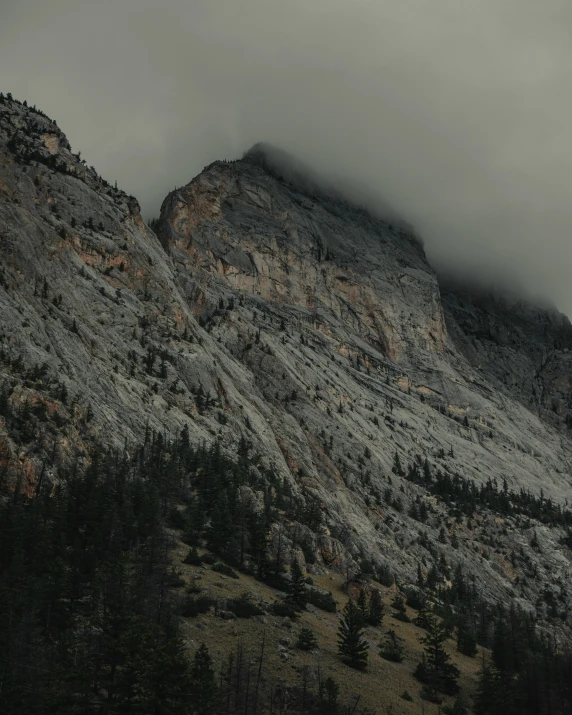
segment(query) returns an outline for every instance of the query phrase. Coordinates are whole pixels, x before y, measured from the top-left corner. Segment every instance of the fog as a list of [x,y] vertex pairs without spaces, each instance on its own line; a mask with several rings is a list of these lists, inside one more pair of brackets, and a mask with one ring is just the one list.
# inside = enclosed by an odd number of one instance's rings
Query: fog
[[0,89],[37,106],[57,120],[75,149],[106,178],[140,198],[145,218],[156,214],[167,191],[188,181],[213,159],[238,157],[255,142],[264,141],[282,148],[333,181],[338,177],[379,197],[415,226],[434,265],[489,280],[517,282],[530,293],[545,295],[572,316],[571,242],[572,134],[572,4],[567,0],[303,0],[164,0],[160,3],[143,0],[0,0]]

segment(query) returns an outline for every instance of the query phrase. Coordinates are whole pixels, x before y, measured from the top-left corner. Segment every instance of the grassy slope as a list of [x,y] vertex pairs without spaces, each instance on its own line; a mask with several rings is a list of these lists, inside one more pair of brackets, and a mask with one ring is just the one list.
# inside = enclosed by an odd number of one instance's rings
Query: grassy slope
[[[371,643],[367,672],[358,672],[344,665],[337,654],[337,631],[339,615],[321,611],[312,607],[293,624],[287,619],[272,615],[226,621],[211,612],[192,619],[184,619],[183,633],[192,651],[205,641],[218,668],[225,661],[229,653],[241,642],[253,665],[259,656],[262,639],[265,633],[266,643],[263,676],[276,682],[283,679],[290,684],[301,683],[301,666],[309,666],[316,674],[318,666],[323,678],[332,677],[341,685],[340,699],[344,700],[352,694],[361,694],[360,704],[380,715],[389,712],[396,715],[422,712],[422,702],[419,696],[421,684],[411,675],[422,653],[419,637],[425,632],[411,623],[402,623],[391,616],[390,602],[395,590],[376,584],[382,593],[386,612],[381,628],[367,628],[367,639]],[[280,592],[242,573],[237,581],[212,571],[210,567],[198,568],[181,563],[189,548],[180,542],[174,553],[174,564],[181,569],[186,582],[193,577],[211,598],[235,598],[246,592],[251,593],[256,601],[271,603],[279,596]],[[468,702],[472,701],[475,679],[480,666],[480,653],[473,659],[456,652],[454,641],[449,641],[448,648],[454,662],[461,671],[460,687]],[[390,627],[404,640],[405,658],[402,663],[390,663],[378,655],[378,645]],[[316,585],[332,592],[341,611],[348,597],[341,589],[344,579],[340,573],[313,577]],[[316,634],[319,644],[319,651],[308,653],[294,648],[297,634],[302,625],[311,628]],[[424,712],[428,715],[439,712],[437,705],[423,702]],[[281,657],[279,640],[290,642],[287,651],[289,658]],[[413,703],[400,698],[405,689],[412,695]],[[413,618],[417,613],[408,608],[408,615]]]

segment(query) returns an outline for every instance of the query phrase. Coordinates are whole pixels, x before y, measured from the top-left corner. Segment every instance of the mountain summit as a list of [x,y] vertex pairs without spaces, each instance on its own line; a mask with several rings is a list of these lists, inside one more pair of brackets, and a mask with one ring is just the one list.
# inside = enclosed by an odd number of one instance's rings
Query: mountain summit
[[[64,470],[83,461],[94,443],[129,450],[153,431],[172,439],[184,430],[192,444],[218,444],[232,456],[246,440],[257,455],[261,489],[249,496],[262,504],[266,474],[272,473],[306,509],[319,508],[320,517],[313,526],[294,511],[273,526],[272,548],[289,549],[310,573],[350,572],[365,561],[407,584],[435,569],[464,569],[488,600],[518,603],[552,626],[566,631],[572,592],[569,546],[561,545],[572,519],[566,503],[572,499],[572,326],[560,313],[440,283],[413,233],[325,191],[314,179],[278,171],[259,148],[235,162],[217,162],[165,198],[153,231],[142,221],[137,201],[110,185],[72,151],[60,129],[39,111],[5,97],[0,104],[0,387],[4,417],[0,422],[2,484],[23,487],[30,494],[57,484]],[[468,494],[475,512],[469,519],[461,506]]]

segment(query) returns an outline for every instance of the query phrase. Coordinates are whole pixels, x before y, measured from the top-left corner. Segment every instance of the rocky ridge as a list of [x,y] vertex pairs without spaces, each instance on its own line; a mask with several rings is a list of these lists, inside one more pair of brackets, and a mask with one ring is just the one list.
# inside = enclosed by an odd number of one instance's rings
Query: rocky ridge
[[[350,570],[364,557],[389,568],[403,580],[413,581],[419,565],[425,574],[440,557],[469,571],[490,600],[516,600],[559,628],[566,627],[571,601],[571,554],[560,526],[502,517],[483,508],[470,524],[406,478],[407,466],[415,462],[482,484],[491,478],[515,491],[525,489],[564,505],[572,494],[572,444],[569,427],[572,327],[562,315],[441,286],[418,241],[407,232],[348,203],[289,184],[251,156],[237,162],[216,162],[166,198],[154,232],[142,221],[136,200],[111,186],[73,154],[63,133],[46,116],[7,97],[0,104],[1,387],[10,405],[31,408],[38,417],[33,436],[0,429],[2,478],[35,489],[40,479],[58,480],[58,470],[90,440],[129,447],[151,428],[173,435],[186,425],[194,442],[218,439],[232,453],[242,436],[251,441],[263,467],[270,466],[299,493],[319,499],[325,523],[311,538],[312,554],[298,554],[316,574],[326,569]],[[425,502],[430,514],[423,523],[409,514],[413,503]],[[557,608],[548,613],[545,591]]]

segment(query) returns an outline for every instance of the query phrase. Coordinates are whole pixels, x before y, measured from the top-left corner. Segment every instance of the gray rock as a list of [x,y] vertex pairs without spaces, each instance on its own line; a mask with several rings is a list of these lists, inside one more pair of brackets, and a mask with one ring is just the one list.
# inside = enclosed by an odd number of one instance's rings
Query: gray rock
[[[505,602],[514,598],[532,610],[548,584],[562,595],[562,608],[571,607],[570,550],[560,544],[562,529],[478,513],[471,531],[465,521],[455,527],[459,545],[453,549],[449,527],[443,544],[438,536],[449,512],[421,488],[391,473],[396,453],[404,466],[427,457],[432,469],[458,473],[482,486],[489,479],[564,503],[572,498],[571,382],[572,370],[572,328],[564,316],[517,299],[440,283],[413,234],[339,200],[288,185],[252,159],[215,163],[164,200],[156,235],[143,223],[136,200],[108,184],[71,152],[68,141],[52,121],[8,99],[0,109],[0,389],[9,388],[11,405],[40,404],[63,425],[54,434],[51,424],[38,422],[37,438],[25,445],[0,422],[0,442],[7,479],[34,484],[56,448],[57,460],[44,479],[57,482],[59,464],[69,465],[86,442],[97,440],[118,447],[137,444],[148,427],[174,436],[186,425],[194,443],[219,437],[231,455],[244,435],[261,456],[261,468],[271,468],[301,499],[318,503],[324,522],[315,532],[293,521],[272,529],[271,555],[305,545],[299,554],[317,575],[333,568],[352,575],[363,556],[406,582],[415,582],[418,565],[426,574],[435,558],[418,540],[423,533],[435,552],[472,575],[485,596]],[[199,414],[193,392],[200,384],[218,403]],[[417,497],[432,509],[425,525],[409,516]],[[165,361],[146,366],[148,351],[164,352]],[[263,509],[263,496],[250,490],[243,497]],[[536,531],[539,547],[530,545]]]

